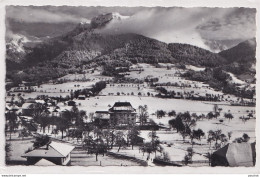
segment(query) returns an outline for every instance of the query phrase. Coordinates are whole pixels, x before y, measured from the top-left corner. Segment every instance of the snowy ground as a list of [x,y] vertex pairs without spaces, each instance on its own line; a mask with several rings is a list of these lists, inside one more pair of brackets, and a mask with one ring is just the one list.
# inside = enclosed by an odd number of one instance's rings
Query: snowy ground
[[68,82],[61,84],[44,84],[39,87],[41,88],[37,88],[36,91],[39,92],[48,92],[55,93],[66,92],[70,92],[71,90],[75,91],[76,90],[87,88],[89,88],[97,82],[95,81],[91,81],[87,82]]
[[[178,113],[188,111],[198,115],[203,114],[207,115],[208,112],[213,111],[213,107],[214,103],[210,102],[195,101],[180,99],[165,99],[149,96],[147,96],[147,92],[155,94],[157,93],[146,85],[141,85],[139,89],[137,84],[132,84],[108,84],[106,88],[100,92],[100,96],[87,98],[86,100],[74,100],[78,106],[79,110],[85,110],[88,114],[97,111],[107,111],[114,103],[119,101],[124,102],[126,101],[131,103],[133,107],[137,110],[139,105],[147,105],[148,109],[149,117],[158,124],[168,127],[168,121],[173,117],[164,117],[159,119],[153,114],[158,110],[163,110],[167,112],[174,110]],[[247,116],[249,111],[255,111],[254,107],[231,106],[226,102],[220,103],[219,108],[223,108],[218,119],[208,120],[206,119],[198,121],[195,129],[201,128],[206,134],[199,143],[203,145],[194,145],[195,154],[192,160],[203,161],[207,160],[202,154],[212,151],[206,141],[207,133],[210,130],[216,130],[221,129],[224,134],[228,132],[232,131],[232,135],[230,142],[246,133],[251,137],[250,142],[255,142],[255,129],[256,119],[251,119],[244,123],[238,118],[241,116]],[[189,81],[174,74],[183,72],[183,70],[178,69],[171,65],[172,68],[168,70],[165,68],[156,68],[148,64],[139,64],[137,65],[143,67],[144,71],[140,73],[136,71],[129,72],[130,75],[125,77],[143,79],[147,77],[159,77],[159,83],[165,83],[169,82],[188,85],[192,86],[183,88],[168,86],[164,87],[168,90],[173,90],[176,92],[192,92],[202,94],[217,94],[222,95],[222,93],[215,91],[207,85],[200,82]],[[73,80],[85,78],[90,80],[87,82],[69,82],[61,84],[44,84],[37,88],[37,92],[27,93],[22,93],[23,98],[34,98],[38,95],[60,96],[64,96],[70,95],[70,91],[90,87],[97,82],[101,80],[110,80],[110,77],[105,77],[100,75],[100,71],[98,70],[92,73],[89,69],[86,74],[67,75],[63,79]],[[182,161],[186,153],[186,148],[191,147],[190,143],[184,143],[181,136],[175,131],[157,131],[157,135],[162,143],[163,148],[168,152],[172,161]],[[12,151],[13,157],[17,157],[17,160],[25,160],[19,157],[32,143],[28,140],[21,141],[11,141],[12,147],[19,147]],[[81,162],[81,158],[75,153],[73,162],[77,165],[100,165],[100,161],[96,162],[94,156],[86,155],[86,159]],[[109,157],[100,157],[102,162],[101,166],[106,165],[108,159],[110,159],[112,165],[135,165],[129,162],[116,159],[114,160]],[[126,153],[130,155],[137,156],[141,159],[147,158],[137,149],[122,149],[119,153]],[[233,113],[234,119],[230,121],[225,119],[223,114],[228,112]],[[149,141],[148,134],[151,131],[141,131],[141,136],[147,141]],[[225,99],[236,101],[238,99],[231,95],[224,95]],[[69,109],[72,107],[66,106],[61,102],[57,105],[62,109]],[[244,84],[240,80],[231,75],[233,81],[240,84]],[[204,69],[188,65],[188,69],[197,70]],[[75,139],[70,139],[70,143],[81,144]],[[139,92],[143,93],[141,97],[137,96]],[[224,121],[222,123],[218,122],[220,118]],[[56,138],[60,138],[62,134],[58,134]],[[120,92],[120,96],[116,96],[117,92]],[[168,64],[164,64],[163,67],[167,67]],[[134,96],[130,95],[134,91]],[[114,96],[109,96],[112,92]],[[65,140],[68,141],[67,137]]]
[[105,153],[104,157],[102,154],[98,155],[98,161],[96,161],[96,159],[95,155],[85,153],[87,152],[83,150],[73,150],[71,156],[71,165],[75,166],[140,166],[138,163],[128,160],[113,158],[115,157],[107,156]]
[[202,67],[198,67],[191,65],[186,65],[186,69],[188,69],[196,71],[202,71],[206,69]]
[[63,79],[71,81],[86,79],[90,80],[91,81],[104,81],[112,79],[112,77],[104,76],[100,74],[102,70],[100,69],[102,68],[98,68],[93,72],[91,71],[94,69],[84,70],[85,74],[69,74],[62,77],[59,79]]
[[[120,101],[122,102],[127,101],[131,103],[133,107],[137,109],[139,105],[147,105],[149,114],[155,113],[156,111],[161,109],[165,111],[175,110],[177,112],[181,112],[188,111],[191,113],[195,113],[199,114],[203,113],[206,114],[211,111],[213,111],[213,104],[207,104],[201,101],[186,100],[180,99],[166,99],[148,96],[144,97],[132,96],[100,96],[96,97],[91,97],[84,100],[73,100],[82,105],[78,107],[81,110],[85,110],[88,112],[94,112],[97,110],[108,110],[110,104],[112,107],[115,102]],[[227,105],[222,105],[218,107],[224,109],[220,112],[224,113],[230,110],[236,119],[237,118],[243,115],[247,115],[247,110],[254,110],[254,107],[233,106]]]
[[143,86],[143,84],[138,88],[138,84],[115,84],[112,86],[109,85],[111,84],[107,84],[107,87],[100,92],[99,95],[108,95],[110,94],[117,95],[118,91],[120,94],[131,95],[133,93],[135,94],[133,95],[138,95],[139,91],[142,95],[147,96],[148,91],[151,94],[157,94],[154,89],[151,89],[147,86]]
[[246,82],[239,79],[233,74],[229,72],[225,72],[231,76],[231,78],[230,82],[236,84],[245,85],[246,83]]

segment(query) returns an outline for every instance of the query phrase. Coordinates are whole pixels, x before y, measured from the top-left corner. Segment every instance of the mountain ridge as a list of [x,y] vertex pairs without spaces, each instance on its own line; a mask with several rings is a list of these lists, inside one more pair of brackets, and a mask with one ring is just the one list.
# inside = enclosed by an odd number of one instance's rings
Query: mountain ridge
[[[48,68],[54,71],[57,67],[57,72],[53,78],[50,73],[45,73],[49,75],[45,80],[54,78],[72,72],[80,72],[83,67],[102,65],[109,61],[118,65],[124,65],[123,61],[133,63],[148,63],[153,64],[160,63],[178,63],[183,65],[190,64],[195,66],[210,67],[228,66],[230,63],[228,58],[225,52],[221,53],[214,53],[202,48],[188,44],[170,43],[169,44],[138,34],[131,33],[119,34],[105,34],[96,32],[96,29],[99,29],[103,27],[115,18],[119,20],[111,13],[107,14],[103,14],[92,19],[91,23],[80,23],[71,31],[65,34],[45,40],[45,41],[29,50],[19,68],[27,72],[28,76],[31,73],[39,73],[34,71],[37,67],[41,68],[44,72],[49,72],[44,68]],[[12,64],[8,59],[8,53],[7,58],[8,69],[12,70]],[[17,69],[15,66],[13,70]],[[250,49],[249,52],[253,52]]]

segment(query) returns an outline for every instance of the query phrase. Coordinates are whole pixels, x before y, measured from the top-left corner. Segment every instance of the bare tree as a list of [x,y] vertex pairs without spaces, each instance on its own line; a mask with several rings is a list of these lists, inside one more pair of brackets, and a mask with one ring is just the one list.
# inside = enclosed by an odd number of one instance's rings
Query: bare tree
[[124,137],[125,136],[123,131],[117,131],[115,134],[115,139],[116,143],[118,146],[118,151],[116,152],[119,152],[121,148],[121,147],[126,146],[126,141]]
[[10,137],[9,137],[11,141],[11,135],[13,131],[14,133],[14,131],[18,126],[18,118],[15,112],[11,111],[9,111],[5,114],[6,118],[7,124],[6,124],[9,129]]
[[186,165],[190,164],[191,162],[192,164],[192,158],[194,154],[193,148],[189,148],[191,147],[187,148],[187,153],[184,157],[183,163]]
[[149,116],[148,111],[147,112],[148,108],[147,105],[142,106],[141,104],[138,108],[139,112],[139,116],[141,125],[142,125],[147,122],[147,120]]

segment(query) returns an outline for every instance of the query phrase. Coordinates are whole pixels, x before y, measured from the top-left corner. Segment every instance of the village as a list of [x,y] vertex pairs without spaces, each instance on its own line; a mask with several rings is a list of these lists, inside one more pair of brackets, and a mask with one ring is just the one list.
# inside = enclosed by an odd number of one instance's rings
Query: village
[[[6,93],[6,106],[5,110],[6,120],[6,165],[32,165],[47,166],[51,165],[92,166],[247,166],[253,166],[255,162],[255,124],[256,120],[255,113],[255,97],[251,99],[239,97],[229,94],[224,94],[204,83],[185,79],[182,74],[189,70],[201,70],[206,69],[188,65],[185,70],[178,68],[172,64],[160,64],[160,67],[147,64],[139,64],[131,67],[129,72],[119,73],[123,77],[117,78],[102,75],[102,68],[86,70],[84,74],[70,74],[55,80],[51,80],[47,83],[38,84],[23,81],[19,86],[10,88]],[[237,86],[255,89],[255,85],[249,84],[232,76],[230,82],[237,82]],[[244,152],[238,154],[244,157],[238,157],[233,153],[234,149]]]

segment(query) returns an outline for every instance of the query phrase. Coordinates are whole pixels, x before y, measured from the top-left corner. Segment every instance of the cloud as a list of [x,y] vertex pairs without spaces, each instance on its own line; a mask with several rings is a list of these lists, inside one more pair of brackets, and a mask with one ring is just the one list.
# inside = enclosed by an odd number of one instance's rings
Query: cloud
[[207,21],[207,22],[197,27],[197,29],[200,33],[203,38],[217,40],[230,40],[239,39],[244,40],[255,37],[256,30],[255,13],[255,9],[235,8],[235,9],[223,18],[219,18]]
[[[107,27],[99,32],[108,33],[135,33],[144,35],[168,43],[186,43],[198,46],[209,50],[210,48],[205,44],[205,40],[210,39],[234,39],[240,36],[251,37],[251,35],[247,36],[250,33],[256,29],[250,27],[255,26],[252,20],[248,23],[248,11],[244,10],[245,12],[239,14],[237,8],[151,8],[136,13],[128,19],[120,21],[115,20],[106,26]],[[243,25],[245,32],[239,31]],[[233,23],[226,23],[230,21]]]
[[[255,9],[243,8],[186,8],[172,7],[168,8],[160,7],[154,7],[150,8],[146,7],[82,7],[75,7],[63,6],[59,7],[53,6],[47,6],[37,7],[29,6],[25,7],[21,6],[9,6],[6,8],[7,14],[7,21],[10,19],[27,23],[34,23],[41,22],[57,24],[67,22],[78,23],[82,21],[87,22],[93,17],[99,14],[113,12],[118,12],[122,15],[129,15],[132,17],[120,21],[114,20],[103,29],[98,32],[105,33],[136,33],[168,43],[185,43],[198,46],[209,50],[210,48],[204,43],[208,40],[226,40],[247,39],[255,36],[256,27],[255,22]],[[50,34],[46,34],[47,37]]]
[[169,43],[173,42],[178,43],[186,43],[209,49],[205,44],[200,34],[196,29],[198,25],[209,19],[209,14],[213,14],[214,16],[221,17],[229,11],[216,9],[204,8],[152,8],[152,9],[141,11],[132,16],[128,19],[121,21],[114,21],[111,23],[104,29],[99,32],[114,33],[112,32],[123,33],[136,33],[144,35],[162,41]]
[[84,22],[90,22],[88,19],[72,15],[73,14],[69,14],[58,12],[60,11],[52,12],[50,11],[45,8],[33,7],[22,7],[8,6],[6,9],[8,13],[7,14],[7,18],[9,18],[13,19],[17,21],[29,23],[35,23],[39,22],[44,23],[62,23],[67,22],[78,23],[83,21]]

